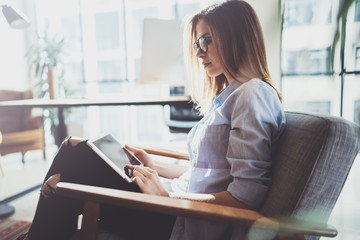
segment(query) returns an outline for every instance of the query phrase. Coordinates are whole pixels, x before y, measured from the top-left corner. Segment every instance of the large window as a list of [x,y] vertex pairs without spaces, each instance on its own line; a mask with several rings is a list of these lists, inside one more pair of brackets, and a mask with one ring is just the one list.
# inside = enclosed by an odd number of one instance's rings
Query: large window
[[[139,75],[142,44],[143,24],[144,18],[175,19],[184,20],[188,17],[214,1],[184,0],[105,0],[35,0],[36,6],[37,26],[38,34],[43,35],[46,31],[49,35],[62,34],[67,41],[67,50],[65,62],[65,84],[71,88],[77,97],[93,97],[105,94],[109,95],[128,94],[134,91],[138,96],[147,95],[161,91],[160,87],[144,86],[137,86]],[[106,132],[111,132],[118,136],[121,140],[128,141],[135,136],[138,140],[151,141],[162,141],[161,137],[164,127],[164,116],[163,109],[158,107],[135,108],[131,107],[105,107],[101,108],[78,108],[67,117],[69,127],[75,124],[80,131],[73,134],[91,137]]]
[[346,118],[359,124],[360,124],[359,118],[360,106],[359,104],[360,100],[360,40],[360,16],[359,12],[360,8],[360,1],[356,0],[354,4],[350,8],[347,17],[346,31],[344,59],[344,69],[342,69],[343,85],[343,100],[342,115]]
[[66,76],[65,80],[78,85],[79,90],[86,94],[94,91],[93,86],[87,88],[87,83],[108,84],[116,85],[125,82],[134,82],[138,81],[141,54],[142,26],[144,18],[177,19],[184,20],[204,6],[215,1],[206,1],[184,0],[180,1],[170,0],[157,0],[153,1],[141,0],[126,0],[120,1],[110,0],[106,1],[94,0],[70,0],[60,1],[36,0],[37,26],[39,34],[43,35],[46,31],[50,34],[60,33],[64,35],[68,43],[68,50],[66,62]]
[[281,59],[282,83],[282,93],[284,97],[284,103],[287,108],[304,110],[317,112],[338,114],[337,109],[340,95],[336,90],[338,86],[336,79],[330,73],[330,60],[332,25],[333,20],[332,16],[333,6],[333,1],[325,0],[318,1],[308,0],[303,1],[287,0],[283,0],[283,12],[284,10]]
[[360,47],[358,47],[356,48],[355,59],[355,71],[360,71]]
[[358,38],[360,31],[359,13],[360,1],[357,0],[350,8],[348,12],[345,39],[345,43],[343,47],[344,55],[344,64],[342,65],[340,60],[342,48],[340,39],[335,49],[334,72],[332,72],[331,63],[331,52],[333,44],[334,32],[336,24],[336,18],[340,0],[322,0],[318,1],[312,0],[299,1],[293,0],[283,0],[283,26],[281,59],[282,81],[282,93],[284,97],[284,103],[286,108],[317,112],[343,116],[352,121],[358,121],[357,113],[360,111],[358,108],[358,102],[360,98],[359,83],[360,81],[358,73],[360,66],[360,39]]
[[[74,88],[79,96],[90,96],[102,94],[127,93],[137,82],[139,78],[143,19],[148,18],[175,19],[183,19],[214,1],[176,0],[124,0],[120,1],[112,0],[103,1],[97,0],[65,0],[61,1],[36,0],[37,28],[40,35],[47,31],[51,34],[62,33],[68,41],[68,49],[65,66],[65,81]],[[353,85],[357,83],[359,76],[356,72],[360,70],[360,43],[358,38],[360,31],[359,7],[360,1],[356,0],[356,4],[350,8],[347,24],[345,51],[345,67],[341,70],[339,61],[335,61],[335,73],[331,72],[331,52],[334,28],[339,4],[339,0],[282,0],[283,14],[283,22],[281,60],[282,81],[281,86],[285,107],[290,108],[342,115],[354,121],[355,112],[352,107],[359,98]],[[336,55],[337,60],[340,52],[338,43]],[[157,91],[154,87],[148,91]],[[345,73],[344,69],[353,74]]]
[[295,0],[286,0],[284,6],[284,26],[285,28],[297,26],[325,24],[330,24],[332,20],[331,10],[332,6],[331,1],[327,0],[301,0],[303,1]]
[[360,3],[359,5],[360,1],[358,0],[356,0],[355,12],[354,21],[356,22],[360,22]]
[[[282,0],[284,13],[282,37],[281,63],[282,73],[282,91],[285,108],[291,109],[330,114],[341,116],[360,125],[360,4],[360,0],[356,0],[348,10],[346,25],[346,31],[340,26],[340,37],[335,47],[333,71],[331,67],[331,52],[333,45],[334,31],[336,27],[339,4],[348,1],[332,0]],[[336,226],[340,232],[336,239],[341,240],[356,239],[360,236],[356,226],[360,220],[356,211],[352,208],[348,210],[347,206],[358,206],[359,203],[355,185],[351,182],[347,182],[330,218],[329,224]],[[348,180],[358,183],[359,169],[354,166]]]
[[328,74],[330,71],[330,47],[326,49],[305,50],[303,49],[299,50],[287,51],[282,51],[282,73],[284,76],[306,74]]

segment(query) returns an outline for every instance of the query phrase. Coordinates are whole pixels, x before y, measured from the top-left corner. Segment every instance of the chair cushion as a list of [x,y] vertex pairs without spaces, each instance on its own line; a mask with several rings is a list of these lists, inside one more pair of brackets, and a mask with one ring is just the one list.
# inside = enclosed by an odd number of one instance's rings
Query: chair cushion
[[[10,108],[0,108],[0,131],[4,133],[8,133],[12,132],[25,130],[24,128],[25,122],[31,115],[31,108],[14,108],[8,107]],[[33,98],[33,94],[31,90],[23,91],[4,90],[0,90],[0,101],[5,101],[18,100],[29,99]]]
[[274,215],[289,216],[305,220],[310,220],[326,223],[338,197],[354,160],[359,151],[360,145],[360,133],[359,126],[353,123],[337,117],[295,112],[286,112],[287,124],[285,131],[279,140],[279,147],[277,151],[274,155],[274,162],[272,174],[273,180],[268,196],[263,205],[261,212],[266,215]]
[[[15,118],[14,117],[4,116],[4,115],[0,117],[0,132],[5,133],[9,133],[21,130],[23,129],[22,124],[23,126],[23,118],[22,114],[19,114],[19,117]],[[1,115],[1,111],[0,113]]]

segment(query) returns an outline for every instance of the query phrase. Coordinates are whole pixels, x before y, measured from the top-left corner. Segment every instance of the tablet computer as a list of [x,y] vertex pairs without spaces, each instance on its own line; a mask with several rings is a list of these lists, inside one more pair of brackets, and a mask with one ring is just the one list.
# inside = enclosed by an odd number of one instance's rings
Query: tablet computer
[[88,140],[87,143],[101,158],[121,176],[128,182],[131,184],[132,170],[126,167],[128,165],[143,165],[140,160],[136,157],[123,146],[114,136],[110,134],[105,135],[92,140]]

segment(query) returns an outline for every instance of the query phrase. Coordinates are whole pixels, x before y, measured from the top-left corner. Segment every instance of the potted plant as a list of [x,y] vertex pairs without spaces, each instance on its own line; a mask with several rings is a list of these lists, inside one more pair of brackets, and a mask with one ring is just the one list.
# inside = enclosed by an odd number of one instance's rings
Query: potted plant
[[64,68],[63,59],[66,47],[66,45],[64,37],[60,35],[49,36],[46,32],[43,37],[38,37],[38,39],[31,45],[26,54],[26,56],[29,62],[29,70],[30,74],[33,74],[33,78],[35,79],[35,83],[34,87],[36,96],[42,98],[48,95],[50,99],[56,98],[58,94],[58,85],[63,86],[64,76]]
[[[65,38],[61,35],[49,36],[46,32],[43,37],[39,37],[29,48],[25,56],[29,62],[29,73],[34,80],[34,92],[36,97],[41,98],[45,98],[56,99],[59,95],[63,97],[69,95],[73,95],[73,91],[69,87],[64,84],[64,77],[65,75],[63,58],[66,50],[66,43]],[[49,119],[51,132],[55,137],[57,133],[58,119],[56,109],[47,109],[44,113],[45,119]],[[67,109],[65,114],[69,114],[70,109]],[[56,142],[57,145],[61,144]]]

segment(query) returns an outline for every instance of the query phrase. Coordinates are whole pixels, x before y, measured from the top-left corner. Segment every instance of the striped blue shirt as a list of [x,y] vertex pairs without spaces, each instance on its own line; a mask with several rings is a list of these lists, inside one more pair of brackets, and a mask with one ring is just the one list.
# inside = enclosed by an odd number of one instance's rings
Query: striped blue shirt
[[[244,203],[256,208],[260,207],[267,193],[271,179],[270,178],[271,156],[277,141],[285,125],[285,117],[281,103],[274,89],[267,83],[259,79],[253,79],[244,83],[234,81],[217,96],[211,109],[204,117],[190,132],[188,136],[188,148],[191,162],[190,175],[187,191],[193,193],[214,193],[228,191],[235,198]],[[229,234],[229,226],[210,222],[179,217],[176,221],[171,239],[221,239],[225,236],[240,237],[235,228]]]

